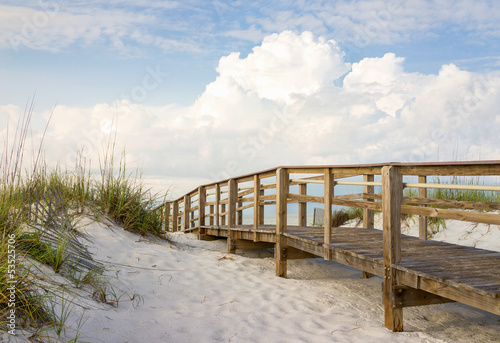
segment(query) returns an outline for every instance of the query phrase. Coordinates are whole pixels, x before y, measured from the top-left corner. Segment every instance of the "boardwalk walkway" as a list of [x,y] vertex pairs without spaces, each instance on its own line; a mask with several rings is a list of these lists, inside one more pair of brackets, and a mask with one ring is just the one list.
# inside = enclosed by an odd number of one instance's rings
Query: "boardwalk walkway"
[[[500,315],[500,253],[436,241],[427,240],[427,216],[500,225],[500,203],[487,203],[441,200],[427,198],[426,189],[443,188],[442,184],[427,184],[427,176],[486,175],[500,175],[500,161],[456,163],[452,164],[399,164],[377,165],[279,168],[203,186],[179,199],[165,205],[167,229],[173,230],[195,231],[201,240],[220,236],[228,239],[228,252],[235,253],[237,249],[275,248],[277,276],[286,277],[286,261],[292,259],[321,257],[362,270],[364,277],[379,276],[383,278],[383,290],[386,327],[394,331],[403,331],[403,308],[457,301]],[[351,206],[364,209],[363,228],[323,226],[314,228],[305,224],[308,202],[322,203],[325,209],[324,223],[332,223],[332,205]],[[420,238],[400,234],[401,213],[420,214]],[[343,183],[363,187],[363,192],[352,195],[335,196],[334,187]],[[500,192],[499,186],[443,185],[461,191],[472,189],[487,192]],[[275,206],[276,225],[263,225],[264,206]],[[298,208],[299,226],[287,225],[287,209],[295,204]],[[307,195],[307,183],[321,183],[324,187],[323,197]],[[419,198],[403,198],[403,187],[419,188]],[[374,210],[382,211],[384,226],[380,229],[374,229]],[[243,211],[253,210],[253,224],[242,225]],[[403,182],[403,174],[418,177],[418,182]],[[355,175],[362,175],[364,181],[339,181]],[[375,175],[380,175],[382,182],[375,182]],[[294,178],[298,174],[306,174],[306,178]],[[488,210],[481,213],[470,209]],[[262,183],[266,179],[272,178],[272,182]],[[380,191],[375,193],[375,187],[380,187]]]

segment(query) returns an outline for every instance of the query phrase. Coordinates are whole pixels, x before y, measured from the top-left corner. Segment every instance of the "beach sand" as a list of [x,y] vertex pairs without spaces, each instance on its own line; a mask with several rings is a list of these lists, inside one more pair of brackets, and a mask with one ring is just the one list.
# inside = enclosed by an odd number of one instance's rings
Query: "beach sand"
[[[175,233],[167,235],[171,242],[155,238],[143,238],[108,222],[93,222],[82,229],[89,237],[88,247],[95,259],[104,263],[112,291],[119,299],[117,306],[95,302],[89,295],[75,296],[71,314],[66,323],[65,335],[69,339],[78,334],[81,341],[96,342],[316,342],[499,342],[500,317],[465,305],[455,303],[404,309],[404,333],[394,333],[384,328],[384,316],[380,278],[363,279],[360,271],[329,261],[310,259],[289,261],[288,279],[276,277],[273,250],[239,251],[236,255],[226,254],[226,240],[200,241],[192,234]],[[487,227],[477,226],[470,232],[470,224],[459,223],[454,227],[450,224],[442,235],[454,242],[473,244],[485,248],[500,250],[500,229],[496,226]],[[408,233],[416,228],[409,227]]]

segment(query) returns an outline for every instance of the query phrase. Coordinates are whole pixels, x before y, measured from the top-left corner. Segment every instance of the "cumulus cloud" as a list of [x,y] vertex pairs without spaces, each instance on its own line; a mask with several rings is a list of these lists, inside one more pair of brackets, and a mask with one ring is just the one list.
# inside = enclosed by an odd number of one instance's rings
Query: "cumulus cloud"
[[[391,53],[375,58],[365,58],[350,66],[343,60],[343,53],[334,41],[317,38],[307,32],[300,35],[287,31],[269,36],[246,57],[234,53],[220,59],[217,77],[195,103],[187,107],[148,107],[123,101],[86,108],[57,107],[46,141],[52,155],[70,161],[76,149],[85,150],[95,159],[111,135],[116,132],[119,146],[125,146],[130,164],[141,168],[148,177],[176,179],[184,178],[186,187],[179,192],[195,186],[202,180],[215,180],[281,165],[362,163],[392,161],[413,161],[446,160],[480,156],[484,159],[499,159],[500,153],[498,133],[500,129],[500,72],[476,73],[462,70],[453,64],[443,65],[438,74],[409,73],[404,69],[404,58]],[[0,115],[15,117],[16,110],[9,106],[0,108]]]

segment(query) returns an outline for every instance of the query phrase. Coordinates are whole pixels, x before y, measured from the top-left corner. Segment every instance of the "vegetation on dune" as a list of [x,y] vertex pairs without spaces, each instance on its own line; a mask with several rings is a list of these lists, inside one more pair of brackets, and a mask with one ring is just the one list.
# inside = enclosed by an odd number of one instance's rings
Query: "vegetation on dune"
[[[84,162],[83,156],[79,153],[74,171],[57,168],[51,170],[43,163],[41,146],[29,170],[23,169],[25,147],[32,112],[31,108],[20,121],[11,149],[6,147],[0,157],[0,268],[0,330],[11,331],[15,324],[15,329],[28,328],[37,330],[39,338],[50,341],[52,337],[42,335],[39,331],[49,327],[59,336],[64,330],[64,324],[71,311],[68,301],[60,292],[68,287],[77,288],[96,300],[111,304],[117,304],[119,297],[103,275],[103,266],[98,262],[94,261],[82,242],[84,238],[77,229],[83,216],[89,213],[96,217],[105,216],[119,223],[126,229],[142,234],[163,235],[163,224],[162,207],[157,206],[165,199],[145,188],[138,173],[133,176],[126,171],[124,152],[119,164],[119,169],[115,170],[113,155],[114,144],[109,144],[98,175],[94,176]],[[63,285],[52,281],[39,266],[48,265],[54,272],[64,276],[69,284]]]

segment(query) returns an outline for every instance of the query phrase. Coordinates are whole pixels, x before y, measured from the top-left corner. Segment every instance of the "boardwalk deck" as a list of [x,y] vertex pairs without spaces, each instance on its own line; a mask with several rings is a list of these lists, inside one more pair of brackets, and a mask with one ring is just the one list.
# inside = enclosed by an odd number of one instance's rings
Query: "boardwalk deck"
[[[341,263],[362,270],[364,278],[376,275],[383,279],[383,296],[386,328],[395,331],[403,331],[403,308],[456,301],[500,315],[500,253],[442,242],[427,240],[427,217],[433,217],[499,225],[500,216],[496,211],[500,209],[500,202],[480,202],[428,199],[427,189],[448,187],[457,190],[476,190],[500,193],[500,186],[448,185],[427,183],[428,176],[500,175],[500,161],[481,162],[413,164],[400,164],[396,163],[369,165],[278,168],[202,186],[180,198],[165,205],[166,228],[173,231],[196,232],[200,239],[217,237],[228,238],[228,252],[234,253],[239,249],[275,248],[276,276],[287,277],[287,260],[316,257]],[[363,228],[333,227],[332,212],[334,205],[349,206],[363,210]],[[307,206],[309,202],[320,203],[325,207],[324,227],[306,227]],[[401,213],[419,216],[419,238],[401,234]],[[336,196],[334,190],[336,185],[363,186],[363,193]],[[290,203],[298,204],[299,226],[287,225],[288,207]],[[275,225],[264,225],[264,208],[268,204],[276,207],[276,221]],[[323,197],[307,194],[307,183],[324,183]],[[403,187],[419,188],[418,198],[403,198]],[[381,211],[383,220],[382,230],[374,229],[374,211]],[[253,224],[242,225],[243,211],[253,210]],[[362,176],[363,181],[337,181],[355,175]],[[403,176],[418,177],[418,183],[404,182]],[[302,178],[290,178],[291,174],[307,174]],[[298,194],[292,192],[292,186],[299,185]],[[486,209],[487,213],[470,211],[470,209]],[[275,182],[261,182],[272,177]],[[373,187],[381,187],[376,193]],[[382,182],[375,182],[377,176]]]

